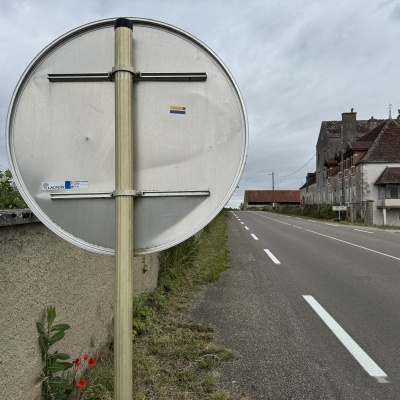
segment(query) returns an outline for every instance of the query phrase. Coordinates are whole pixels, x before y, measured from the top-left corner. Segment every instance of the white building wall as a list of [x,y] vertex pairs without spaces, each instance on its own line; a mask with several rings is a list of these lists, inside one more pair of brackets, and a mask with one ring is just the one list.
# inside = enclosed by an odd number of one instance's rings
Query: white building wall
[[[400,167],[400,163],[369,163],[360,165],[359,164],[358,168],[362,167],[363,191],[364,201],[373,201],[373,224],[380,225],[384,225],[383,213],[385,212],[381,209],[377,208],[379,196],[379,187],[374,184],[387,166],[394,167]],[[386,211],[386,225],[399,225],[399,221],[400,209],[391,209]],[[400,198],[399,200],[399,206],[400,204]]]

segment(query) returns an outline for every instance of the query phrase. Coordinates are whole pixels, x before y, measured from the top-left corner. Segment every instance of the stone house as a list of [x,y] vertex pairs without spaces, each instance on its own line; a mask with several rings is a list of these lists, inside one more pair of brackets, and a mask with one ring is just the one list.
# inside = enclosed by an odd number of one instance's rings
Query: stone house
[[316,146],[316,172],[315,203],[320,204],[339,204],[341,194],[337,193],[334,202],[329,196],[327,182],[327,171],[332,165],[328,167],[327,163],[335,163],[337,160],[337,155],[346,149],[348,142],[353,142],[365,135],[385,120],[375,120],[372,116],[370,120],[357,120],[356,115],[352,108],[351,111],[342,113],[342,121],[322,121],[320,130]]
[[336,121],[322,122],[321,129],[317,144],[317,167],[315,179],[315,204],[347,205],[347,217],[352,221],[359,221],[381,225],[400,225],[400,128],[399,121],[390,119],[386,120],[377,120],[373,118],[367,121],[356,121],[356,114],[353,110],[349,113],[342,113],[342,122]]
[[306,183],[300,188],[300,202],[302,205],[307,204],[314,204],[316,199],[315,195],[316,189],[316,174],[315,172],[313,173],[307,173],[306,179]]

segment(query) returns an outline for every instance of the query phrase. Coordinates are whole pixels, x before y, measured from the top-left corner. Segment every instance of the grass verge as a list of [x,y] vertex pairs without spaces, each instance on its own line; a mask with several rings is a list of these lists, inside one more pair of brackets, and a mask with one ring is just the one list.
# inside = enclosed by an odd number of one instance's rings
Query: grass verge
[[[235,359],[235,355],[231,352],[213,341],[213,333],[210,327],[193,323],[188,317],[188,309],[191,302],[204,284],[217,280],[221,271],[229,267],[229,257],[225,248],[226,232],[226,215],[223,211],[206,227],[199,238],[191,238],[161,255],[159,282],[158,287],[153,293],[140,295],[134,300],[133,315],[133,396],[133,400],[150,399],[176,400],[183,399],[235,400],[241,397],[217,388],[213,373],[220,363]],[[100,374],[95,378],[100,392],[86,399],[111,399],[110,377],[113,357],[112,349],[103,353],[98,362]]]

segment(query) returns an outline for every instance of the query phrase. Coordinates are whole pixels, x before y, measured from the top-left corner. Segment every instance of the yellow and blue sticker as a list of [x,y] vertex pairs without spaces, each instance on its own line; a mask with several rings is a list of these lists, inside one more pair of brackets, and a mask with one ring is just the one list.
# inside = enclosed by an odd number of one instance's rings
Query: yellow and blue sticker
[[178,106],[170,106],[170,113],[175,114],[186,114],[186,107]]

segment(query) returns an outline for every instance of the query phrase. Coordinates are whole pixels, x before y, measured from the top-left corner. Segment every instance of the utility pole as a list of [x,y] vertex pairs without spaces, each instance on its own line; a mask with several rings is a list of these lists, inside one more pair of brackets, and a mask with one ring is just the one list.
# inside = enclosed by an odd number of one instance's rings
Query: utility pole
[[273,172],[270,174],[268,175],[272,175],[272,204],[273,208],[275,207],[274,200],[274,172]]

